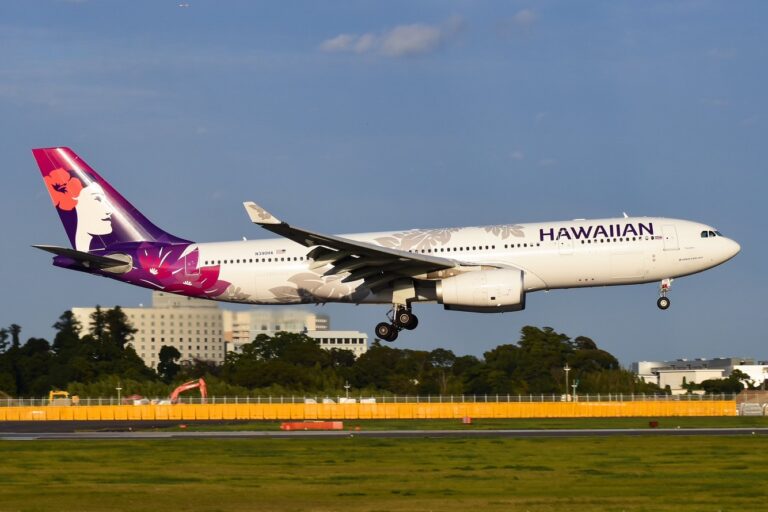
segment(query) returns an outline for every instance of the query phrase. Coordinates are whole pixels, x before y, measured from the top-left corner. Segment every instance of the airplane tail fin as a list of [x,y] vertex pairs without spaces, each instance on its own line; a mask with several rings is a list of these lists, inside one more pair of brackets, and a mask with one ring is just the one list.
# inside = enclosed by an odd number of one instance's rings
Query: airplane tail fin
[[33,149],[33,153],[41,172],[48,191],[74,249],[85,252],[102,250],[121,243],[146,241],[165,243],[183,243],[188,242],[164,231],[151,222],[94,170],[75,154],[71,149],[63,147]]

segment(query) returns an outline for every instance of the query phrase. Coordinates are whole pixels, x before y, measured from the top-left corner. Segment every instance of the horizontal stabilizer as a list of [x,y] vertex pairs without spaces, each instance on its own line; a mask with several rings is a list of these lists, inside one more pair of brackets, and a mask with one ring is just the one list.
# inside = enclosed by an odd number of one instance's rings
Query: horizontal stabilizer
[[130,256],[119,254],[113,254],[109,256],[102,256],[63,247],[44,245],[32,245],[34,247],[59,256],[70,258],[80,263],[89,268],[94,268],[114,273],[124,273],[129,271],[132,267],[132,260]]

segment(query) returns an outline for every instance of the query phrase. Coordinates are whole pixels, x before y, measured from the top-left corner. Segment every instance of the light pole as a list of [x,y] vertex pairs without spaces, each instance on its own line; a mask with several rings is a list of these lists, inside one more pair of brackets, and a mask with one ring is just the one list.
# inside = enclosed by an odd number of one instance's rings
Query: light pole
[[578,379],[574,379],[572,386],[573,390],[572,399],[573,402],[576,398],[576,394],[578,385],[579,385],[579,381]]
[[119,383],[118,386],[115,388],[117,392],[117,400],[119,406],[121,403],[121,396],[122,386],[121,388]]
[[571,369],[568,364],[567,362],[564,368],[565,376],[565,381],[566,401],[570,401],[569,398],[569,373]]
[[346,393],[346,397],[348,400],[349,396],[349,391],[351,387],[351,386],[348,381],[346,381],[344,386]]

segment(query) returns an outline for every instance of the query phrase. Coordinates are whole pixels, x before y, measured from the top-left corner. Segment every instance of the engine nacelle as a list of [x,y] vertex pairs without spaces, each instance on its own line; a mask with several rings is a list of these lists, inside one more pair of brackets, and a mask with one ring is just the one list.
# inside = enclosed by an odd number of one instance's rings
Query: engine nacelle
[[468,272],[438,281],[436,288],[438,302],[444,304],[445,309],[450,310],[491,313],[496,312],[522,311],[525,306],[524,271],[512,269],[494,269]]

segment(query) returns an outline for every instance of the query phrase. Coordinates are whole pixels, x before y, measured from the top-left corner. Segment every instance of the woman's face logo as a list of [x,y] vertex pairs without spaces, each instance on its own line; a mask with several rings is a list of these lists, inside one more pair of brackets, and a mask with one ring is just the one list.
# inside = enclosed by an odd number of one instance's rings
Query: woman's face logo
[[97,182],[93,182],[87,186],[84,187],[77,198],[77,204],[75,208],[78,223],[77,228],[78,233],[82,231],[90,235],[104,235],[112,232],[111,217],[114,211],[107,199],[102,187]]
[[[75,242],[75,248],[80,251],[89,251],[93,236],[110,234],[113,230],[111,219],[114,209],[110,203],[101,185],[96,182],[89,182],[86,177],[79,178],[64,168],[57,168],[44,178],[54,205],[63,212],[75,211],[76,215]],[[84,181],[87,185],[83,185]]]

